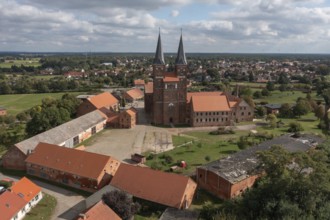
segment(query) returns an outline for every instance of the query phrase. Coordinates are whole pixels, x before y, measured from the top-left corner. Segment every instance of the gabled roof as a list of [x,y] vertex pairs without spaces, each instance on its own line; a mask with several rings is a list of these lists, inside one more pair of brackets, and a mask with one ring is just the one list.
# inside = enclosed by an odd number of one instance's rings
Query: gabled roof
[[153,93],[153,82],[149,82],[145,84],[145,93],[149,94],[148,93],[150,94]]
[[164,76],[163,81],[166,82],[179,82],[179,79],[175,73],[165,73]]
[[136,115],[136,112],[130,109],[129,109],[125,111],[127,114],[133,117]]
[[191,97],[194,96],[220,96],[224,94],[223,92],[217,91],[215,92],[188,92],[187,95],[187,102],[188,104],[191,100]]
[[26,201],[26,202],[30,202],[36,195],[40,193],[41,189],[40,187],[29,180],[28,178],[24,177],[23,178],[16,182],[14,184],[11,188],[11,191],[18,195]]
[[181,33],[180,39],[177,55],[175,63],[177,65],[187,65],[186,57],[185,54],[183,44],[182,35]]
[[137,88],[129,90],[125,93],[133,99],[138,99],[143,98],[144,94],[140,89]]
[[6,191],[1,194],[0,195],[0,211],[1,219],[11,219],[25,206],[27,202],[22,198],[17,195],[16,194],[9,191]]
[[161,36],[159,32],[159,35],[158,40],[155,56],[153,63],[153,64],[160,65],[165,65],[164,57],[162,49]]
[[94,111],[86,114],[56,127],[25,140],[14,145],[25,154],[28,154],[28,150],[33,150],[39,142],[44,142],[52,144],[56,144],[58,145],[78,135],[88,129],[107,119],[98,109]]
[[[83,214],[81,215],[80,216],[77,220],[121,220],[121,218],[110,208],[101,200]],[[83,217],[84,216],[86,217]]]
[[110,160],[118,161],[108,156],[85,151],[78,150],[70,148],[62,147],[56,145],[44,143],[39,143],[32,154],[30,154],[26,160],[27,163],[31,163],[61,171],[80,176],[92,179],[96,179],[104,173],[104,169]]
[[145,85],[145,81],[141,79],[136,79],[135,81],[134,79],[134,83],[135,87],[137,85]]
[[189,183],[189,177],[184,176],[176,174],[159,171],[144,167],[140,167],[121,163],[115,175],[111,181],[110,184],[136,197],[147,200],[157,203],[176,208],[180,208],[186,188]]
[[226,111],[230,111],[230,107],[226,96],[192,96],[191,100],[192,104],[193,111],[196,112],[205,112]]
[[115,105],[116,104],[120,102],[113,96],[113,95],[108,92],[105,92],[98,95],[91,97],[88,99],[90,103],[94,105],[97,109],[99,109],[103,107]]

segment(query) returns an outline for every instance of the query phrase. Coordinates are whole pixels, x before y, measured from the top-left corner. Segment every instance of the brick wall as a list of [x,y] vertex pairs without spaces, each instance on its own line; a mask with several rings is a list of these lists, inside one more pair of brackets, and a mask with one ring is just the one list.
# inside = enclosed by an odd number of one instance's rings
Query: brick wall
[[2,158],[2,165],[7,169],[25,170],[26,168],[25,164],[25,160],[27,157],[23,152],[19,150],[16,146],[12,146],[6,153]]

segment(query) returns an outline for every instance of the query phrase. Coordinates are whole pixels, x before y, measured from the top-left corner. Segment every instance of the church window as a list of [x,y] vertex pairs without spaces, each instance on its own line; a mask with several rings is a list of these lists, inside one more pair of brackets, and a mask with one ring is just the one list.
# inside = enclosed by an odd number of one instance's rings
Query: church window
[[248,112],[249,117],[251,114],[251,112]]
[[241,115],[244,116],[244,112],[242,112]]

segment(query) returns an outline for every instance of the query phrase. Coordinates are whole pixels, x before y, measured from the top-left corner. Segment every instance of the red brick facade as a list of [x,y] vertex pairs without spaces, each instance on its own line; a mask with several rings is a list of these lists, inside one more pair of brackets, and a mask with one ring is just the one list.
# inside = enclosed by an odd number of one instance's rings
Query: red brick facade
[[26,169],[25,164],[25,159],[28,157],[24,153],[15,146],[12,146],[6,153],[2,158],[2,166],[6,168],[7,169],[24,170]]

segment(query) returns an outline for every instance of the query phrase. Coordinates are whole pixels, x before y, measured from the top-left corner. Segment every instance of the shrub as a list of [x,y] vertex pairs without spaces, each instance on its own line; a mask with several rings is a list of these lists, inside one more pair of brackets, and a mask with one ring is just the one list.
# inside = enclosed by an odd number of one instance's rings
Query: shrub
[[162,164],[160,162],[154,161],[156,162],[152,162],[151,166],[150,164],[151,169],[157,170],[161,170],[162,168]]
[[146,160],[150,160],[154,159],[155,155],[153,154],[149,154],[146,158]]
[[208,161],[212,160],[211,159],[210,156],[206,155],[208,156],[205,156],[205,160]]
[[168,164],[174,163],[173,162],[173,158],[169,155],[164,155],[165,162]]
[[299,132],[304,130],[301,124],[297,122],[291,122],[289,125],[288,133],[289,132]]

